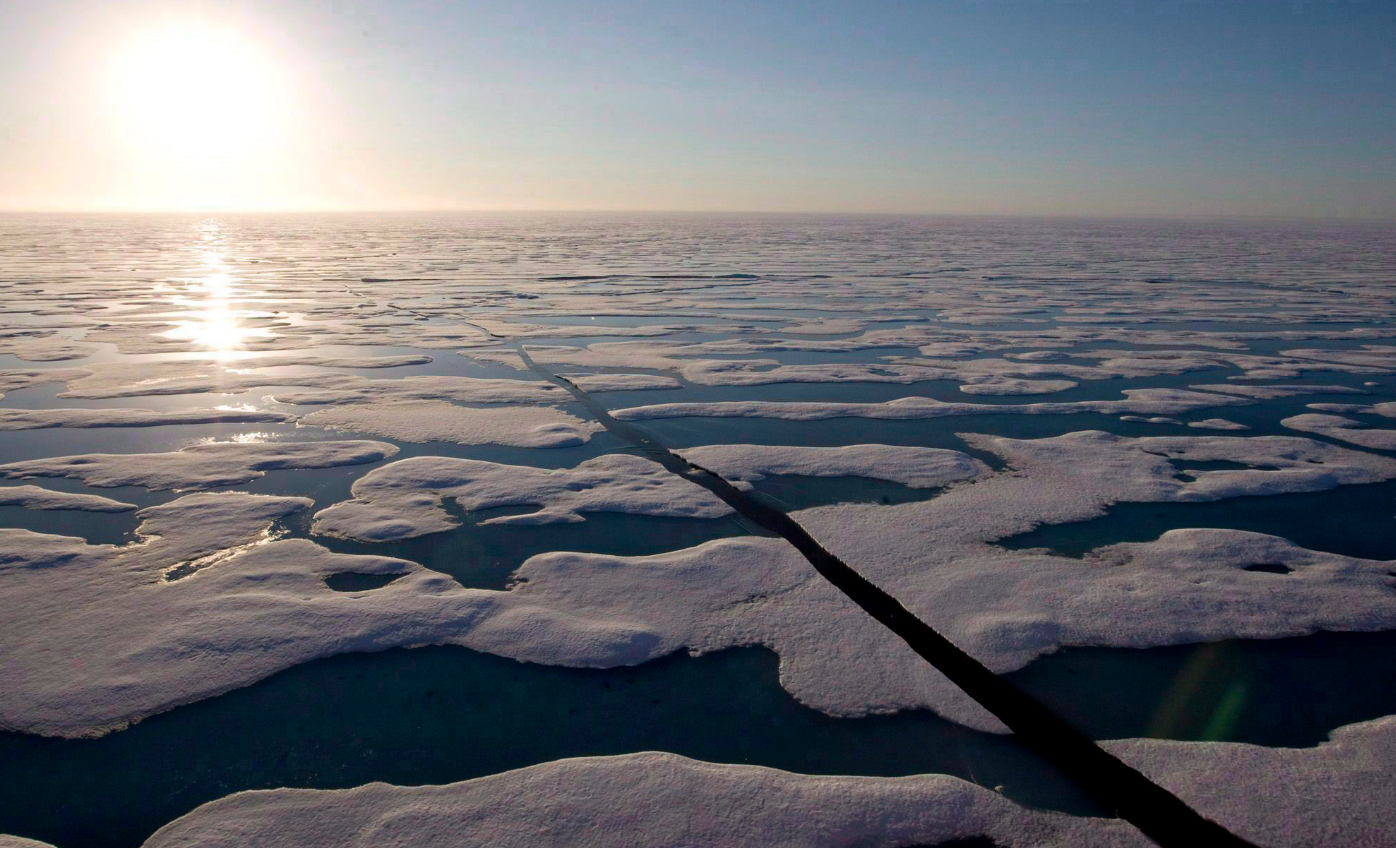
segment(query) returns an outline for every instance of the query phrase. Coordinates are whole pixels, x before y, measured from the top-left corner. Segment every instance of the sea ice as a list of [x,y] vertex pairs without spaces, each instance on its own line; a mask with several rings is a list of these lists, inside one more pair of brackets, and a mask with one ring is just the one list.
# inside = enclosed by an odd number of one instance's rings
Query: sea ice
[[453,376],[415,376],[393,379],[371,379],[353,375],[323,374],[305,378],[290,377],[281,379],[262,378],[262,385],[271,382],[308,388],[277,390],[273,395],[281,403],[314,405],[397,401],[438,400],[465,403],[563,403],[572,400],[564,389],[539,380],[490,379]]
[[987,376],[974,379],[958,387],[963,394],[980,395],[997,395],[1001,396],[1043,394],[1049,394],[1073,388],[1080,384],[1071,380],[1032,380],[995,376]]
[[1238,431],[1252,429],[1246,425],[1220,418],[1210,418],[1192,422],[1187,422],[1187,426],[1200,429],[1208,429],[1228,431]]
[[[965,543],[929,550],[936,542],[911,533],[878,542],[891,523],[904,526],[924,518],[914,509],[882,507],[888,514],[832,547],[874,581],[995,671],[1008,672],[1064,645],[1143,647],[1234,638],[1274,638],[1330,630],[1378,630],[1396,626],[1396,595],[1389,590],[1391,562],[1357,560],[1303,549],[1276,537],[1226,530],[1171,531],[1158,541],[1104,548],[1086,561]],[[685,647],[698,653],[751,644],[767,645],[781,655],[781,684],[803,703],[832,715],[853,716],[923,707],[978,728],[1001,731],[999,724],[903,643],[823,580],[782,540],[724,539],[686,550],[642,558],[562,552],[535,555],[518,570],[514,598],[593,621],[624,620],[653,633],[653,650]],[[838,507],[798,514],[821,542],[866,516],[861,510],[820,520]],[[1281,576],[1246,570],[1256,563],[1286,565],[1293,573]]]
[[391,463],[362,476],[351,488],[355,499],[335,504],[316,514],[313,532],[368,541],[393,541],[453,529],[457,523],[440,507],[443,498],[452,498],[466,511],[508,506],[539,506],[536,512],[488,519],[485,523],[540,524],[583,521],[583,512],[618,512],[647,515],[716,519],[733,510],[702,487],[677,477],[650,460],[620,453],[593,458],[572,469],[552,470],[449,457],[414,457]]
[[988,472],[987,466],[961,452],[942,449],[880,445],[856,445],[836,448],[752,445],[715,445],[682,449],[677,452],[685,458],[731,481],[751,482],[761,480],[767,475],[800,475],[814,477],[865,477],[896,482],[911,488],[936,488],[980,476]]
[[[612,848],[631,845],[841,848],[850,845],[883,846],[928,845],[983,838],[1005,848],[1143,848],[1153,844],[1122,820],[1073,816],[1027,809],[988,789],[943,774],[891,778],[800,775],[756,766],[703,763],[668,753],[650,752],[618,756],[567,759],[442,786],[396,786],[380,783],[335,790],[281,789],[241,792],[201,806],[152,835],[143,848],[207,847],[313,848],[392,843],[403,848],[436,845],[444,833],[452,846]],[[1270,848],[1382,848],[1396,839],[1389,810],[1396,801],[1391,782],[1380,778],[1396,768],[1396,717],[1343,727],[1315,749],[1275,749],[1243,744],[1130,739],[1106,743],[1106,747],[1239,835]],[[10,837],[8,848],[33,848],[41,844]]]
[[375,462],[396,455],[398,448],[388,443],[369,441],[318,441],[298,443],[266,442],[218,442],[198,444],[174,452],[151,454],[93,454],[37,459],[0,465],[0,478],[71,477],[95,487],[141,486],[153,490],[199,489],[241,483],[263,476],[267,470],[324,468]]
[[0,371],[0,392],[53,383],[65,383],[67,388],[59,397],[93,399],[171,395],[191,393],[231,393],[268,385],[318,385],[322,380],[337,386],[339,380],[355,381],[355,376],[330,372],[314,375],[289,375],[263,369],[281,367],[388,368],[430,362],[429,356],[332,357],[312,355],[241,358],[227,361],[204,358],[126,362],[104,362],[78,368],[57,368],[28,371],[16,370]]
[[660,375],[638,374],[566,374],[560,375],[587,393],[665,389],[677,389],[682,387],[682,383],[674,378]]
[[1173,389],[1130,389],[1122,392],[1127,398],[1120,400],[1045,402],[1026,404],[984,404],[949,402],[923,397],[907,397],[881,403],[742,401],[696,403],[671,403],[627,408],[613,411],[614,418],[631,421],[686,417],[722,417],[767,418],[808,421],[845,417],[898,420],[986,414],[1074,414],[1083,412],[1148,414],[1178,414],[1208,407],[1246,405],[1252,401],[1214,394]]
[[1236,395],[1262,400],[1275,399],[1308,394],[1367,394],[1363,390],[1341,385],[1265,385],[1225,384],[1190,385],[1192,389]]
[[0,332],[0,354],[10,354],[21,360],[28,361],[58,361],[84,358],[96,352],[97,348],[91,345],[73,342],[65,338],[53,336],[43,336],[32,333],[8,333]]
[[121,512],[136,509],[134,505],[91,494],[62,492],[31,485],[19,485],[0,487],[0,506],[19,506],[27,509],[48,510],[77,510],[99,512]]
[[1293,430],[1312,433],[1374,449],[1385,450],[1396,450],[1396,430],[1369,428],[1361,422],[1340,416],[1308,413],[1281,419],[1281,425]]
[[367,433],[410,442],[446,441],[469,445],[490,444],[539,448],[569,447],[583,444],[602,427],[594,422],[583,420],[552,407],[464,407],[442,400],[416,400],[337,405],[308,414],[299,420],[302,425]]
[[1028,810],[987,789],[946,775],[883,778],[801,775],[753,766],[702,763],[669,753],[650,752],[611,757],[567,759],[444,786],[402,787],[379,783],[338,791],[287,789],[239,793],[205,805],[156,832],[143,847],[312,848],[353,845],[393,845],[402,848],[448,844],[462,848],[616,848],[634,846],[764,848],[833,848],[943,844],[948,841],[985,836],[1004,848],[1077,848],[1084,845],[1139,848],[1152,844],[1121,821]]
[[163,411],[123,408],[90,409],[78,408],[60,408],[39,410],[0,408],[0,431],[55,428],[146,427],[151,426],[226,423],[283,423],[297,420],[295,416],[286,413],[235,408],[189,409]]

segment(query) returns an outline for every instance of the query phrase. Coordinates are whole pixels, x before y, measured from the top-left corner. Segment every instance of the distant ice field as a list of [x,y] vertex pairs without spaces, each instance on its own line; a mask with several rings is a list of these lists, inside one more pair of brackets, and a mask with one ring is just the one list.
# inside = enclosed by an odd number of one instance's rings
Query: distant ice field
[[[485,844],[524,821],[541,844],[620,845],[577,824],[653,814],[641,831],[672,834],[695,810],[764,792],[771,806],[740,813],[744,833],[842,833],[861,844],[1142,844],[934,670],[817,576],[790,545],[741,519],[703,488],[644,457],[557,381],[793,517],[821,542],[983,662],[1222,823],[1269,846],[1396,843],[1380,775],[1396,758],[1396,433],[1396,229],[1360,225],[860,216],[401,214],[395,216],[0,216],[0,833],[66,848],[256,841],[263,820],[300,846],[394,837],[425,846],[440,822],[472,822],[459,844]],[[1290,780],[1293,803],[1270,803],[1261,788]]]

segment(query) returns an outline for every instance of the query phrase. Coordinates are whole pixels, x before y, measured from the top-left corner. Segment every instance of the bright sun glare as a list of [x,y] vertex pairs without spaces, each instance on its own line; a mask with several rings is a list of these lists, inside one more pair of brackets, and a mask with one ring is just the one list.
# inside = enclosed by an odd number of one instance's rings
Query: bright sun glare
[[183,316],[173,328],[163,333],[165,337],[190,341],[197,347],[210,351],[219,359],[239,358],[250,337],[264,335],[266,331],[247,327],[242,320],[243,313],[236,304],[243,293],[237,284],[238,278],[231,270],[220,247],[221,228],[215,223],[205,223],[194,227],[200,239],[193,249],[197,259],[192,274],[180,280],[181,293],[173,299]]
[[165,23],[136,31],[116,54],[110,81],[115,106],[134,142],[152,153],[205,162],[229,158],[244,159],[269,141],[283,109],[282,86],[274,62],[251,42],[231,30],[196,23]]

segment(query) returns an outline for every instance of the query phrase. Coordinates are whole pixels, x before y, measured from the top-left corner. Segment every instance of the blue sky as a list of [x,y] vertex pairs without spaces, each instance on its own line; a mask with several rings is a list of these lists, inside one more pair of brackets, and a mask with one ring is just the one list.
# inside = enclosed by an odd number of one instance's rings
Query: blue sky
[[[537,208],[1372,217],[1396,220],[1396,3],[1386,2],[848,2],[367,2],[352,0],[199,3],[0,0],[0,181],[0,207]],[[275,76],[274,95],[284,100],[261,142],[210,160],[166,146],[157,157],[114,141],[121,111],[96,90],[111,71],[103,58],[146,28],[165,22],[235,34]]]

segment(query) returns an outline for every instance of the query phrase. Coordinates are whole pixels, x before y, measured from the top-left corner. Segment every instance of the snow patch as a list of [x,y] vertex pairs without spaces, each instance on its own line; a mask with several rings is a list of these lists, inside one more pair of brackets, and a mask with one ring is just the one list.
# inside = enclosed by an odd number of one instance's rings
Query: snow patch
[[1367,448],[1383,450],[1396,450],[1396,430],[1369,428],[1361,422],[1340,416],[1308,413],[1281,419],[1281,425],[1301,432],[1308,432],[1359,445]]
[[733,511],[704,488],[679,478],[652,461],[634,456],[617,454],[593,458],[571,469],[552,470],[446,457],[412,457],[375,469],[353,483],[354,499],[328,507],[316,514],[313,532],[365,541],[394,541],[452,529],[456,524],[440,506],[443,498],[454,498],[466,511],[508,506],[539,506],[538,512],[487,519],[486,523],[539,524],[582,521],[584,512],[611,512],[674,517],[717,518]]
[[540,448],[570,447],[583,444],[602,427],[551,407],[504,407],[482,408],[464,407],[440,400],[418,400],[341,405],[313,412],[299,419],[302,425],[372,434],[414,443],[444,441],[470,445],[487,444]]
[[61,477],[76,478],[93,487],[141,486],[153,490],[175,490],[200,489],[246,482],[263,476],[267,470],[324,468],[375,462],[396,455],[398,448],[388,443],[369,441],[319,441],[299,443],[258,442],[220,442],[197,444],[175,452],[144,454],[91,454],[30,460],[0,465],[0,478]]
[[715,445],[681,449],[677,452],[683,457],[732,481],[758,482],[767,475],[798,475],[814,477],[865,477],[891,481],[912,488],[937,488],[978,477],[988,472],[987,466],[963,453],[944,449],[880,445],[857,445],[837,448],[753,445]]
[[9,487],[0,487],[0,506],[19,506],[26,509],[43,510],[77,510],[95,512],[122,512],[136,509],[135,505],[126,503],[95,495],[55,491],[32,485],[20,485]]

